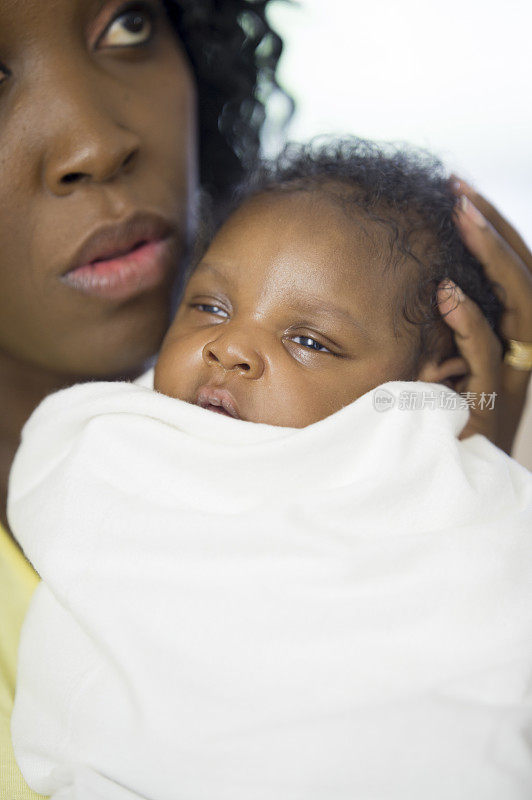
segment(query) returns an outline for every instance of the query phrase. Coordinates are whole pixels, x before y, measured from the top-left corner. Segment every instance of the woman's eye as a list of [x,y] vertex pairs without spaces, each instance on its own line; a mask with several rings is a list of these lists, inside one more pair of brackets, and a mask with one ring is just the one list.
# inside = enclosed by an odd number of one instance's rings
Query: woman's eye
[[224,318],[228,318],[228,313],[223,309],[220,306],[198,303],[193,305],[193,309],[194,308],[202,312],[219,316]]
[[292,337],[292,341],[319,352],[323,352],[330,353],[331,351],[316,340],[310,337],[302,336],[296,336]]
[[151,9],[150,9],[138,5],[125,11],[123,11],[110,23],[105,31],[100,38],[98,44],[108,47],[124,47],[142,44],[148,41],[151,37],[154,26],[154,15]]

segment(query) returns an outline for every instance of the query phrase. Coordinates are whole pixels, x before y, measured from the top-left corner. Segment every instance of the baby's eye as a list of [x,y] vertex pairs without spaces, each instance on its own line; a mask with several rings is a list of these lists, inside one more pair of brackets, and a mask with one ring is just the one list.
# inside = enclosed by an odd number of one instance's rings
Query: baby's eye
[[0,62],[0,84],[2,84],[9,77],[10,73],[8,69]]
[[218,306],[214,305],[199,303],[195,303],[197,304],[193,304],[193,308],[205,313],[216,315],[224,318],[228,318],[228,313],[222,308]]
[[151,37],[154,26],[154,11],[145,3],[135,3],[112,20],[100,38],[98,44],[107,47],[126,47],[146,43]]
[[331,351],[316,340],[310,337],[302,336],[296,336],[292,337],[292,341],[319,352],[323,352],[330,353]]

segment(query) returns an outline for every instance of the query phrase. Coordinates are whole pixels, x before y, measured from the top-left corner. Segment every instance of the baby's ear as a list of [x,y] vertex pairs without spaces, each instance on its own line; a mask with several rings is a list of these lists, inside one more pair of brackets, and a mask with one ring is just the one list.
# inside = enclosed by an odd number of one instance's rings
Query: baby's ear
[[441,383],[450,388],[458,391],[457,386],[464,376],[470,372],[467,363],[463,358],[456,356],[444,360],[439,363],[434,360],[430,360],[423,363],[418,372],[417,380],[435,383]]

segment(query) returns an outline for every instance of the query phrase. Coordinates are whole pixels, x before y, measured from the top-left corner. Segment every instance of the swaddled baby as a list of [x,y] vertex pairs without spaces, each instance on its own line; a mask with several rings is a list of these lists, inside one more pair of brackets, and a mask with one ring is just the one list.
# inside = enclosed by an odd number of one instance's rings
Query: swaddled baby
[[532,794],[532,761],[530,749],[532,654],[532,483],[530,474],[481,436],[458,440],[468,417],[467,403],[455,392],[463,366],[436,305],[442,279],[454,279],[496,326],[502,309],[479,265],[464,249],[453,226],[453,199],[436,164],[418,155],[380,150],[363,142],[290,151],[276,167],[260,171],[198,248],[178,311],[154,370],[138,384],[92,382],[49,397],[28,421],[12,473],[8,509],[12,530],[42,578],[22,633],[13,727],[14,750],[26,780],[37,792],[77,800],[145,798],[152,800],[418,800],[524,800]]

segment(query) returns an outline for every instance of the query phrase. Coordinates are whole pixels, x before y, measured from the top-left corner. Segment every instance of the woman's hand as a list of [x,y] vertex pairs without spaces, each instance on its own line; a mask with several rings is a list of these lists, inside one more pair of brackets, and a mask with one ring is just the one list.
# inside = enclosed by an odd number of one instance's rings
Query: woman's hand
[[[449,281],[443,281],[439,290],[439,307],[447,324],[453,329],[457,346],[462,358],[456,358],[456,374],[464,373],[455,386],[457,392],[472,392],[478,400],[470,410],[470,419],[459,438],[466,438],[475,433],[483,434],[503,450],[510,453],[525,402],[531,372],[512,367],[502,361],[500,344],[477,305]],[[504,338],[532,343],[532,254],[520,236],[489,202],[463,181],[452,176],[453,190],[459,198],[456,222],[464,243],[482,264],[488,277],[501,287],[500,297],[505,307],[501,328]],[[478,401],[482,394],[490,395],[494,392],[498,393],[494,403],[485,403],[482,409]]]

